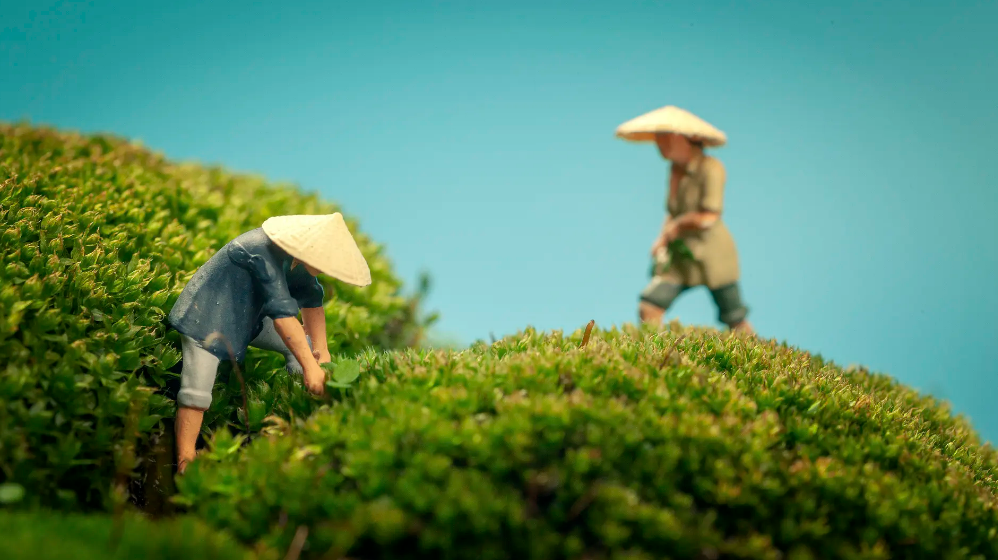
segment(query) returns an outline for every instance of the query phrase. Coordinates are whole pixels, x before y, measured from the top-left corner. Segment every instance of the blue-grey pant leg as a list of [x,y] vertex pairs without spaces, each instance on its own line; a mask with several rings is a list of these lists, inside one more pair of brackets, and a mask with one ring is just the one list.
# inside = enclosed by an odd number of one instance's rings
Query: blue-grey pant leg
[[[260,349],[282,353],[286,360],[285,368],[290,373],[296,375],[303,375],[303,368],[299,362],[274,327],[273,321],[270,317],[266,317],[263,321],[262,329],[260,333],[250,344],[250,346]],[[311,339],[306,336],[307,341],[310,349],[313,348]]]
[[653,305],[665,311],[671,307],[676,298],[688,289],[687,287],[664,281],[657,277],[654,277],[642,291],[639,297],[640,301]]
[[734,283],[711,290],[711,294],[718,309],[718,319],[725,324],[732,327],[745,320],[749,312],[749,308],[744,303],[742,299],[739,284],[736,282]]
[[189,408],[208,409],[212,401],[212,390],[215,381],[220,360],[215,356],[200,346],[196,341],[185,335],[181,335],[182,361],[181,381],[177,401],[180,406]]

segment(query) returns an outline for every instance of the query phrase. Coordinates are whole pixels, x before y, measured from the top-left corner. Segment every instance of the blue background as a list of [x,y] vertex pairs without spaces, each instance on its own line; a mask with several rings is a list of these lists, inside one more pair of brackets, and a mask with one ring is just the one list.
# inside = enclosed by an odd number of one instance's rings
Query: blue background
[[[737,239],[743,266],[743,288],[757,330],[842,363],[861,363],[951,401],[991,441],[998,435],[998,333],[996,147],[998,68],[998,3],[979,1],[842,1],[813,5],[793,1],[413,2],[252,2],[43,2],[4,0],[0,5],[0,118],[134,137],[173,158],[198,160],[301,185],[338,202],[382,243],[410,286],[424,268],[435,278],[429,306],[442,312],[441,333],[464,343],[525,328],[576,330],[593,318],[603,327],[636,320],[636,295],[647,280],[648,248],[662,220],[667,166],[652,147],[615,140],[614,128],[634,116],[669,103],[687,108],[727,132],[731,144],[714,152],[729,169],[725,218]],[[681,297],[671,314],[686,322],[714,325],[716,312],[706,291]]]

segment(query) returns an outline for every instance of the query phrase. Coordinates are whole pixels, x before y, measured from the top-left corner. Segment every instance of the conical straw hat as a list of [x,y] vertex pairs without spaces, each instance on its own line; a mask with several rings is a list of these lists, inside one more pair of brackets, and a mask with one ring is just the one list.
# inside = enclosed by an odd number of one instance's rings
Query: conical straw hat
[[642,115],[624,123],[617,128],[616,137],[635,142],[654,141],[656,133],[676,133],[703,142],[704,146],[717,147],[725,145],[727,141],[726,135],[721,131],[709,123],[687,111],[674,106],[665,106]]
[[265,221],[262,227],[266,235],[276,244],[292,256],[328,275],[341,281],[358,286],[366,286],[372,283],[369,267],[340,213],[325,215],[296,215],[272,217]]

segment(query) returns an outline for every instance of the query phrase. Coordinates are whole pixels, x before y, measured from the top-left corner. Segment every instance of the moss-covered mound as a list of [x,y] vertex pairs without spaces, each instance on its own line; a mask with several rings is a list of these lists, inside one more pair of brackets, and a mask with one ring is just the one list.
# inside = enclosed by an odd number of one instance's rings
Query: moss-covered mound
[[9,560],[262,560],[224,532],[210,527],[193,518],[183,517],[156,522],[131,514],[116,519],[108,515],[88,515],[33,512],[11,512],[0,510],[0,559]]
[[[151,452],[175,412],[169,390],[178,375],[170,371],[180,359],[175,331],[166,332],[165,315],[194,271],[230,239],[261,224],[270,215],[333,212],[339,208],[289,186],[272,186],[257,178],[229,174],[221,169],[175,164],[139,146],[108,136],[83,136],[27,126],[0,125],[0,482],[21,490],[18,504],[66,508],[107,507],[115,479],[122,489],[147,468],[160,469],[159,482],[171,476],[172,449]],[[420,335],[414,301],[400,296],[400,284],[377,245],[357,230],[355,221],[347,218],[370,265],[374,284],[363,289],[323,279],[328,294],[327,315],[331,352],[350,355],[368,347],[387,349],[408,346]],[[311,400],[282,373],[283,358],[255,350],[245,375],[257,396],[250,420],[258,421],[270,414],[307,413]],[[205,427],[241,421],[242,395],[226,389],[226,379],[237,387],[239,382],[223,374]]]
[[676,326],[659,334],[631,328],[595,333],[583,349],[580,334],[524,332],[491,345],[479,344],[461,353],[425,352],[366,353],[356,387],[342,391],[337,401],[299,426],[277,426],[242,449],[229,433],[216,435],[212,452],[202,456],[179,482],[182,499],[203,519],[248,543],[261,542],[274,550],[287,550],[298,531],[308,531],[304,557],[401,558],[793,558],[998,558],[998,457],[961,418],[953,418],[945,407],[881,375],[845,370],[783,345]]

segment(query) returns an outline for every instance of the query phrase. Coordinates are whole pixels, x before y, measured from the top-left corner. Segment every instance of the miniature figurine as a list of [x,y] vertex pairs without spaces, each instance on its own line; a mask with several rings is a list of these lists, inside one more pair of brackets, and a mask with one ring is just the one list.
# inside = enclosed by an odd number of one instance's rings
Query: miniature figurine
[[242,234],[225,245],[200,268],[185,287],[168,317],[169,324],[181,334],[182,364],[176,427],[178,470],[181,474],[196,455],[195,447],[205,411],[212,401],[212,391],[219,363],[224,359],[241,363],[249,346],[285,354],[287,372],[302,376],[305,386],[316,395],[324,392],[325,371],[319,365],[330,361],[323,306],[324,291],[316,276],[321,273],[350,284],[364,287],[372,282],[369,267],[340,213],[327,215],[299,215],[272,217],[257,228]]
[[747,320],[748,309],[742,302],[739,285],[740,272],[737,252],[733,237],[721,218],[726,172],[721,161],[704,153],[705,147],[721,147],[728,141],[724,133],[688,111],[672,106],[666,106],[633,119],[619,126],[616,132],[616,137],[635,142],[655,142],[662,157],[671,163],[665,218],[660,232],[652,244],[651,253],[656,262],[653,268],[651,281],[641,293],[639,300],[639,316],[642,322],[660,324],[665,313],[680,294],[693,287],[707,286],[719,311],[719,320],[733,330],[752,333],[753,329]]

